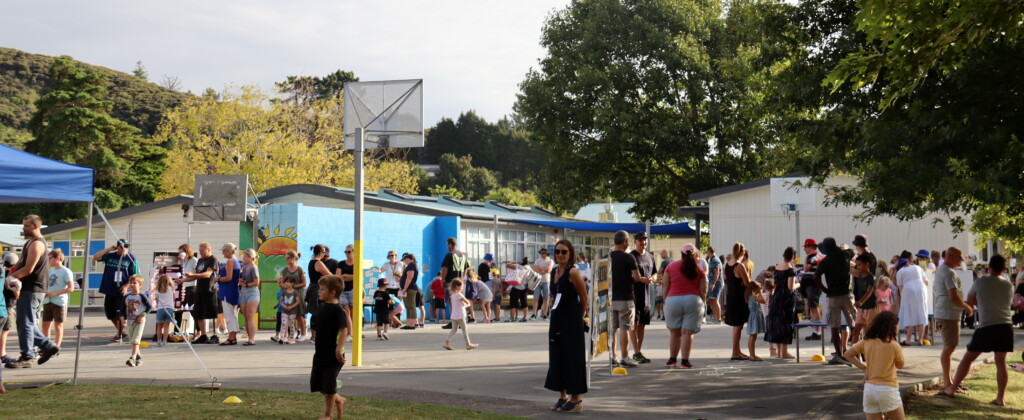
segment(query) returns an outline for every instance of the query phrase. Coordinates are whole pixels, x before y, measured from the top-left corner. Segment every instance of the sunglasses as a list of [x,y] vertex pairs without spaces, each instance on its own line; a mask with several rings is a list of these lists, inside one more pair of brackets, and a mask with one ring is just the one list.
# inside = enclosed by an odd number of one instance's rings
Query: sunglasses
[[394,257],[398,256],[394,254],[390,254],[386,256],[389,258]]
[[350,254],[354,252],[350,250],[346,250],[347,251],[343,251],[345,252],[343,253]]
[[568,255],[570,251],[566,249],[555,249],[554,252],[555,255]]

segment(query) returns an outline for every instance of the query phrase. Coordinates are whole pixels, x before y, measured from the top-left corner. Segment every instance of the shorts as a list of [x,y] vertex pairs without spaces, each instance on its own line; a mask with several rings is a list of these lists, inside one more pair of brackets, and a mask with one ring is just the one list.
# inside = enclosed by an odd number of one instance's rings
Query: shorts
[[141,342],[145,325],[145,317],[142,317],[138,323],[132,322],[127,325],[127,333],[129,340],[130,344],[139,345]]
[[0,331],[9,331],[10,329],[10,325],[9,318],[7,317],[0,317]]
[[320,366],[314,361],[311,372],[310,381],[310,392],[317,392],[328,395],[337,393],[337,378],[343,365]]
[[156,314],[156,323],[171,323],[174,319],[174,311],[172,308],[168,308],[164,307],[166,308],[161,308],[157,309]]
[[634,302],[636,322],[636,324],[650,325],[652,316],[651,312],[650,307],[645,306]]
[[104,310],[107,320],[115,320],[120,318],[120,311],[123,305],[123,297],[119,295],[105,295],[104,300]]
[[344,291],[340,296],[340,306],[353,306],[353,291],[349,290],[350,291]]
[[216,299],[216,294],[210,293],[197,293],[195,296],[196,303],[192,310],[192,317],[196,320],[217,319],[218,310],[220,306]]
[[856,317],[855,324],[862,325],[866,327],[871,324],[871,323],[878,314],[879,310],[877,306],[874,308],[867,309],[859,308],[856,309]]
[[416,294],[415,305],[417,307],[423,307],[424,305],[424,295],[425,294],[420,291]]
[[390,319],[389,312],[385,311],[380,311],[374,310],[375,321],[377,326],[383,326],[387,325]]
[[525,289],[521,290],[513,288],[510,292],[510,296],[509,309],[525,309],[527,306],[527,293]]
[[697,295],[678,295],[666,297],[664,310],[667,329],[683,329],[695,331],[699,331],[701,323],[705,314],[705,305],[702,299]]
[[822,292],[815,282],[814,283],[813,275],[803,275],[800,280],[800,293],[809,308],[818,308],[820,297]]
[[300,316],[308,312],[307,303],[305,297],[307,293],[307,289],[309,289],[309,286],[297,289],[295,289],[298,293],[299,300],[299,305],[298,307]]
[[973,352],[978,352],[982,353],[989,352],[1003,352],[1008,353],[1013,351],[1014,344],[1012,324],[1001,324],[982,327],[974,331],[971,341],[967,345],[967,350]]
[[632,300],[620,301],[616,301],[612,300],[612,308],[610,316],[611,325],[610,326],[611,330],[618,328],[628,331],[635,330],[635,316],[636,312],[635,308],[635,304]]
[[67,306],[62,306],[51,303],[47,303],[43,305],[42,316],[42,322],[52,322],[63,323],[65,320],[67,312]]
[[709,287],[708,299],[719,299],[724,283],[723,279],[719,278],[711,287]]
[[944,347],[955,347],[959,345],[960,339],[960,321],[958,320],[936,319],[936,326],[940,331],[942,339],[942,343]]
[[184,288],[184,292],[183,305],[187,307],[191,307],[195,304],[196,296],[195,286],[189,286]]
[[901,408],[903,404],[898,387],[888,386],[869,383],[865,383],[863,397],[863,409],[865,413],[873,414],[874,413],[886,413]]
[[827,321],[830,328],[841,328],[844,317],[848,325],[854,325],[854,309],[851,296],[847,295],[845,296],[827,297],[828,312]]
[[431,306],[432,310],[436,310],[439,309],[444,310],[445,308],[445,303],[444,299],[440,298],[434,298],[431,302]]
[[243,306],[249,303],[259,303],[261,299],[260,298],[260,287],[244,287],[240,289],[239,302],[239,306]]
[[534,289],[534,299],[542,302],[547,301],[550,297],[550,293],[549,291],[550,287],[550,283],[542,281],[538,283]]

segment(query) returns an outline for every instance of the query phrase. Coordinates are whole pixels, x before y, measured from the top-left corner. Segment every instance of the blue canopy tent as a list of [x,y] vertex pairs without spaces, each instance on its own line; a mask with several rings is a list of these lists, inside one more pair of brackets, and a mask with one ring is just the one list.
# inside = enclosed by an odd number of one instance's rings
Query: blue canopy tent
[[[91,243],[92,220],[94,192],[94,169],[66,163],[42,157],[0,144],[0,203],[37,203],[88,202],[88,207],[86,244]],[[82,291],[79,310],[78,336],[77,340],[73,384],[77,384],[77,378],[86,293]],[[88,279],[90,264],[85,264],[83,278]]]

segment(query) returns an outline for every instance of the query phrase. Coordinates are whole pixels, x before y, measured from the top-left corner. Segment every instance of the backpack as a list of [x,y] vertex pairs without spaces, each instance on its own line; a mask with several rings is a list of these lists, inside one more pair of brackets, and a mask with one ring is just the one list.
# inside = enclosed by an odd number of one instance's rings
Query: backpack
[[453,271],[458,272],[461,277],[465,275],[465,271],[469,268],[469,263],[465,255],[459,252],[452,252],[452,259],[453,263],[452,266]]

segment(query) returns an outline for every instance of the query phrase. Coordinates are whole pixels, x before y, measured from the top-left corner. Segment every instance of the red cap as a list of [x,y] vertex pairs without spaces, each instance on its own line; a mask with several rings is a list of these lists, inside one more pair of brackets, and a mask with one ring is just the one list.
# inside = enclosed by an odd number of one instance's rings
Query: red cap
[[815,240],[811,238],[807,239],[806,239],[803,246],[806,248],[807,247],[817,247],[817,244]]

